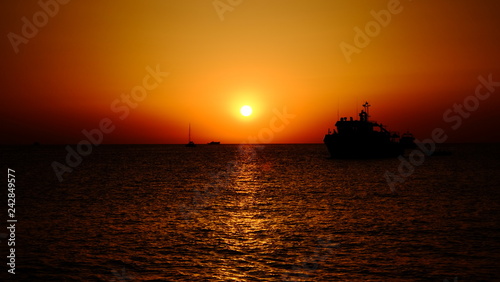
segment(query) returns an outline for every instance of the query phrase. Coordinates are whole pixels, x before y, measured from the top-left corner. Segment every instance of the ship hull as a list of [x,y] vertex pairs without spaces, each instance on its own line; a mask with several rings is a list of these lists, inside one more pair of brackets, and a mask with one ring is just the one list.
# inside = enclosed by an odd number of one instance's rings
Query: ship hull
[[355,158],[359,159],[370,158],[391,158],[396,157],[404,153],[404,148],[398,142],[394,142],[387,140],[382,140],[375,138],[349,138],[332,134],[328,135],[325,135],[324,142],[332,158]]

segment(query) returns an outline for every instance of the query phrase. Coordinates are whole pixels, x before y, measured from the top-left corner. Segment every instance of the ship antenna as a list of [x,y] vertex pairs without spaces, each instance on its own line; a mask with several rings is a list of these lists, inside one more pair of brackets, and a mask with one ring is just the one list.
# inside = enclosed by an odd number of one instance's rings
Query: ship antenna
[[371,105],[367,102],[366,101],[363,105],[364,108],[367,115],[368,118],[369,116],[369,108]]

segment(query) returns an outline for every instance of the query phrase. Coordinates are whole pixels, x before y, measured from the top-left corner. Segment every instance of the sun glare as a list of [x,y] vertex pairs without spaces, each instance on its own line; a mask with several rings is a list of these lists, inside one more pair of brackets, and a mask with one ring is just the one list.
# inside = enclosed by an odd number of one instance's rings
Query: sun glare
[[244,116],[250,116],[252,113],[252,108],[250,106],[246,105],[242,107],[241,106],[240,113]]

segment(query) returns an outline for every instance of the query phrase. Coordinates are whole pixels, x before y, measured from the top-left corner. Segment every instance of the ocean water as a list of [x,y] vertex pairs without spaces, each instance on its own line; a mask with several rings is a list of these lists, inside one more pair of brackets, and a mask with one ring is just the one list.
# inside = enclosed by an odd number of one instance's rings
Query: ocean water
[[[500,144],[470,144],[446,145],[453,155],[428,157],[392,191],[383,175],[388,171],[396,174],[401,162],[397,159],[365,160],[332,160],[323,144],[304,145],[200,145],[194,149],[179,145],[103,145],[98,147],[59,182],[51,166],[52,161],[64,163],[66,152],[64,146],[1,147],[2,169],[14,168],[16,180],[16,275],[8,274],[6,233],[1,239],[0,252],[4,259],[0,281],[491,281],[500,280]],[[1,195],[5,206],[2,210],[2,225],[7,226],[7,192],[5,184]]]

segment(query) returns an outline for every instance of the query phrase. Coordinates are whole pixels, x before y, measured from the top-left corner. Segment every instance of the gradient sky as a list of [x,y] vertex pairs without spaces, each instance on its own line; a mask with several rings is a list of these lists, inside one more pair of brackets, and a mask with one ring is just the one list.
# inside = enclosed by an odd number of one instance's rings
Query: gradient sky
[[[342,42],[355,46],[355,27],[362,29],[374,19],[371,11],[386,10],[397,1],[244,0],[232,8],[229,0],[85,1],[73,0],[59,6],[33,36],[14,48],[11,43],[12,33],[23,37],[23,16],[33,23],[33,15],[39,23],[45,21],[38,1],[0,1],[2,39],[0,43],[1,61],[2,109],[0,113],[3,144],[76,143],[85,138],[81,131],[96,129],[103,118],[109,118],[116,129],[103,137],[104,143],[186,143],[189,122],[192,127],[192,138],[197,144],[214,140],[229,143],[248,142],[250,136],[261,136],[271,143],[321,143],[324,135],[340,116],[355,116],[365,101],[371,102],[370,113],[373,119],[388,125],[389,129],[402,132],[410,129],[418,139],[430,138],[433,128],[442,127],[453,142],[499,142],[500,86],[469,115],[455,131],[450,127],[456,123],[443,121],[443,114],[455,104],[462,104],[467,96],[474,95],[480,75],[500,81],[500,1],[402,0],[398,7],[402,10],[391,18],[359,53],[351,54],[349,63],[340,46]],[[170,73],[124,118],[110,108],[113,102],[143,83],[148,67]],[[274,112],[284,110],[295,117],[283,125]],[[249,117],[242,117],[238,109],[248,103],[255,112]],[[219,14],[213,2],[229,5],[232,10]]]

